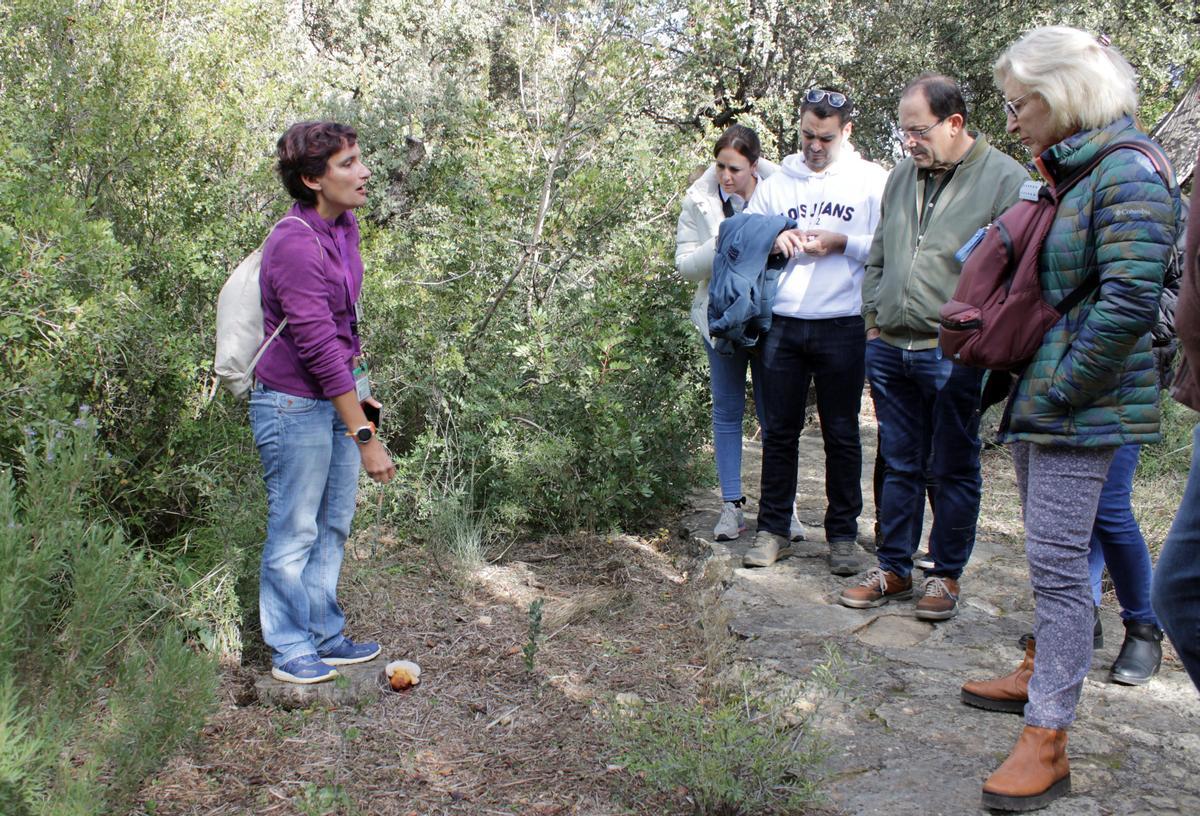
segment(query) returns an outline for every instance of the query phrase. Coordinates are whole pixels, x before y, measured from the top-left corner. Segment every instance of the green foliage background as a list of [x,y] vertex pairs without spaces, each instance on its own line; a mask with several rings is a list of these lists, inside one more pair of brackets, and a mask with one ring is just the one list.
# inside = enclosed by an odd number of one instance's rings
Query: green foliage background
[[[799,95],[810,85],[840,83],[858,99],[855,145],[866,155],[889,164],[898,155],[893,120],[899,87],[922,69],[944,70],[962,78],[975,125],[1010,150],[989,66],[1003,46],[1032,24],[1061,21],[1108,33],[1140,72],[1144,121],[1153,122],[1180,97],[1200,66],[1200,11],[1192,0],[1073,1],[1039,9],[1010,0],[912,0],[832,5],[811,0],[546,0],[524,4],[508,0],[109,0],[11,0],[0,6],[0,448],[17,494],[28,496],[27,432],[87,415],[98,431],[92,501],[74,507],[84,525],[109,524],[121,534],[88,545],[156,582],[160,612],[194,648],[237,656],[253,623],[255,568],[262,531],[262,490],[243,406],[223,396],[209,403],[214,298],[223,279],[289,205],[271,169],[274,140],[300,118],[336,118],[356,125],[373,177],[364,223],[366,338],[386,406],[385,437],[400,461],[402,478],[384,491],[366,486],[363,501],[413,535],[449,501],[482,519],[492,541],[561,530],[638,526],[675,504],[697,477],[694,455],[709,426],[703,357],[686,317],[690,287],[672,277],[673,230],[680,194],[717,133],[733,120],[759,127],[771,157],[794,150]],[[50,769],[23,761],[19,742],[0,739],[0,786],[18,791],[33,812],[58,811]],[[0,721],[32,723],[47,715],[19,671],[0,698]],[[152,657],[157,627],[139,628],[140,607],[121,607],[120,627]],[[119,792],[146,771],[139,765],[92,781]],[[45,603],[70,609],[71,583],[60,581]],[[0,620],[19,598],[3,595]]]

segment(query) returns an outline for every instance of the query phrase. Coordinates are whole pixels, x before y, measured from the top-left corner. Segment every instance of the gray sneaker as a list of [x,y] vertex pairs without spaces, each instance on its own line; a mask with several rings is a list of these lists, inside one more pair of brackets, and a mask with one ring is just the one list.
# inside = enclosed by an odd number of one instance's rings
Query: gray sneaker
[[863,571],[863,565],[859,558],[861,551],[856,541],[850,540],[829,542],[829,567],[831,574],[842,576],[851,576]]
[[713,530],[715,541],[732,541],[738,539],[741,533],[747,529],[744,518],[744,514],[737,502],[724,502],[719,519]]
[[926,550],[919,550],[913,554],[913,561],[914,567],[923,571],[928,571],[934,569],[935,565],[934,561]]
[[803,525],[798,518],[794,507],[790,523],[789,538],[792,542],[798,542],[806,540],[806,531]]
[[757,531],[754,544],[743,557],[743,567],[769,567],[776,561],[791,555],[792,551],[790,543],[785,537],[766,531]]

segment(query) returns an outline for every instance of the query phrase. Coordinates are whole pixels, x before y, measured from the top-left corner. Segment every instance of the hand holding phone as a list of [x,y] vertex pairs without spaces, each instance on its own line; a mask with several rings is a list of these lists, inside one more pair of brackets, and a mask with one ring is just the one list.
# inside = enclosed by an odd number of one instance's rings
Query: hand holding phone
[[378,432],[381,426],[382,405],[372,397],[371,397],[361,403],[362,409],[368,422],[373,423]]

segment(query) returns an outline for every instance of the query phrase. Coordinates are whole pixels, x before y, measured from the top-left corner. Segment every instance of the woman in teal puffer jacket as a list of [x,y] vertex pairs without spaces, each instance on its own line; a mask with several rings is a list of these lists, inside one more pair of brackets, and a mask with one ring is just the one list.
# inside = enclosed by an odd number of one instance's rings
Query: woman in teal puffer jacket
[[[1155,321],[1165,266],[1175,239],[1180,197],[1168,166],[1158,167],[1137,150],[1118,150],[1109,154],[1064,197],[1040,254],[1040,278],[1047,302],[1057,303],[1082,284],[1094,267],[1099,271],[1099,288],[1046,333],[1041,347],[1021,377],[1011,402],[1003,440],[1010,443],[1023,507],[1027,554],[1035,601],[1034,640],[1020,669],[1003,679],[967,684],[963,693],[991,699],[1026,700],[1024,729],[1010,756],[983,786],[983,806],[1000,810],[1033,810],[1070,791],[1065,739],[1092,656],[1093,618],[1087,555],[1099,498],[1113,455],[1120,446],[1159,440],[1158,387],[1149,334]],[[1008,128],[1031,152],[1039,171],[1049,184],[1065,180],[1109,144],[1148,140],[1132,120],[1137,108],[1136,78],[1127,61],[1105,41],[1068,27],[1048,27],[1030,30],[998,59],[994,76],[1004,94]]]

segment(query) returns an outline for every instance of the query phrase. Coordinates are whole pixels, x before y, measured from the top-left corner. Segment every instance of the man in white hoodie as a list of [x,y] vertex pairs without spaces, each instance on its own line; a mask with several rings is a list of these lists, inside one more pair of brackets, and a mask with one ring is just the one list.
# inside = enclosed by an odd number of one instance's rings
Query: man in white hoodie
[[857,519],[862,510],[860,442],[858,420],[864,381],[865,329],[861,313],[864,266],[880,216],[880,203],[888,172],[878,165],[863,159],[849,143],[854,105],[845,94],[832,88],[809,89],[802,104],[800,134],[803,153],[786,156],[779,172],[761,182],[746,212],[787,216],[797,221],[800,227],[780,234],[775,249],[790,259],[779,277],[771,328],[761,346],[763,415],[765,422],[757,535],[753,546],[742,559],[746,566],[768,566],[791,551],[788,536],[797,480],[798,438],[803,427],[809,382],[815,382],[818,412],[825,449],[827,508],[824,521],[831,573],[851,576],[860,570],[857,554]]

